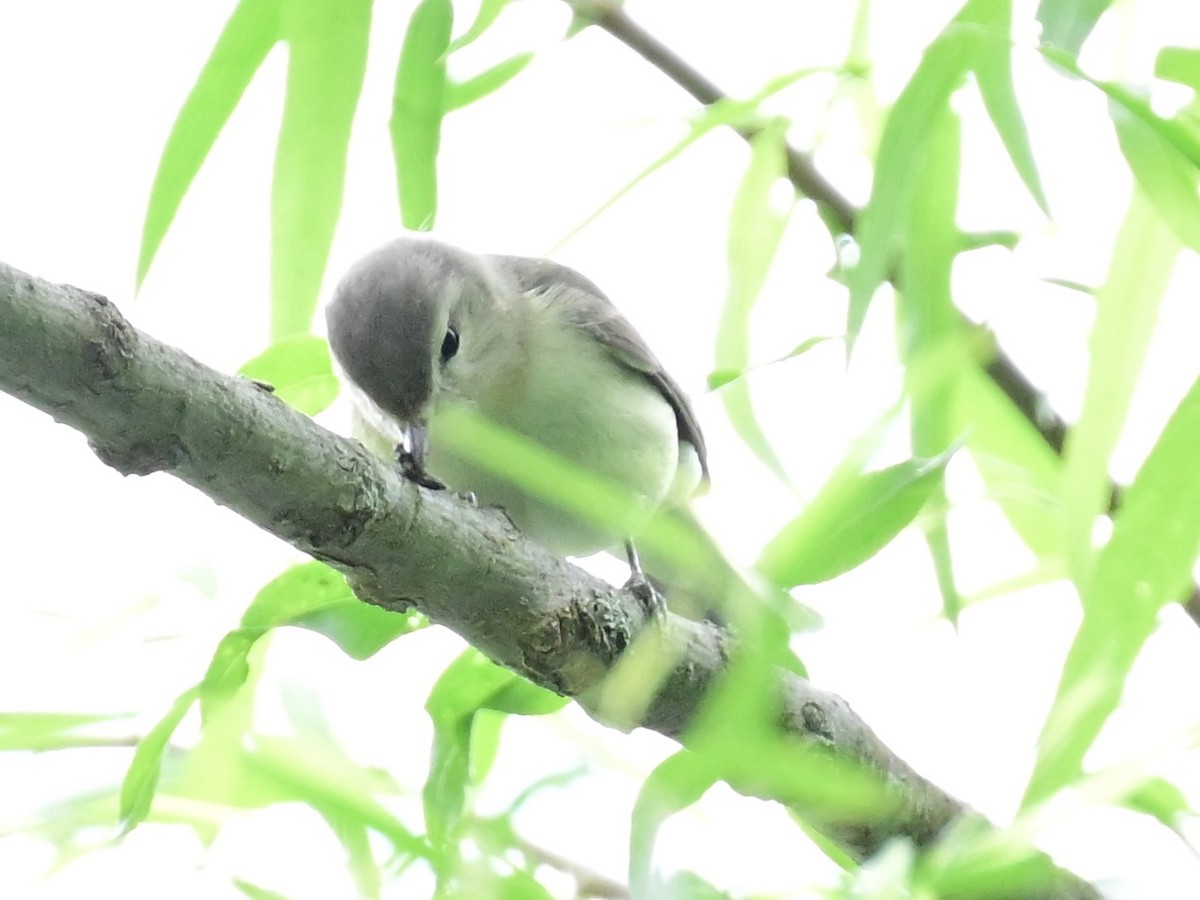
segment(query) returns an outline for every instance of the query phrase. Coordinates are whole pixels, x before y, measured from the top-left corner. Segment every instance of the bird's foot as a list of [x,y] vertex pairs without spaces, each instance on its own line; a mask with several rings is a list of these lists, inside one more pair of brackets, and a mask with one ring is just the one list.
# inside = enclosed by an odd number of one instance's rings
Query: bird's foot
[[649,620],[660,622],[665,619],[667,610],[665,600],[662,595],[655,587],[644,573],[639,571],[632,574],[623,586],[623,590],[628,591],[639,601]]
[[445,484],[427,473],[421,463],[413,453],[402,445],[396,447],[395,456],[402,475],[411,482],[431,490],[445,490]]

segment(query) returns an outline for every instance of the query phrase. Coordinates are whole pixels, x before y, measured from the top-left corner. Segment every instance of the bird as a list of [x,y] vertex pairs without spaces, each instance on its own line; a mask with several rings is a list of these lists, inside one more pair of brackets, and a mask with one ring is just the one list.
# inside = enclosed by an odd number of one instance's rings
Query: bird
[[[581,556],[623,546],[630,565],[630,587],[655,611],[663,602],[642,572],[634,539],[652,511],[683,506],[709,482],[705,439],[690,401],[632,325],[593,282],[575,270],[548,259],[472,253],[428,236],[405,234],[374,249],[353,264],[337,284],[325,313],[333,363],[352,400],[352,434],[379,454],[395,454],[406,477],[427,488],[445,487],[470,494],[482,505],[500,507],[520,532],[562,556]],[[514,481],[442,437],[447,417],[464,408],[540,447],[601,482],[626,490],[646,514],[637,519],[601,523]]]

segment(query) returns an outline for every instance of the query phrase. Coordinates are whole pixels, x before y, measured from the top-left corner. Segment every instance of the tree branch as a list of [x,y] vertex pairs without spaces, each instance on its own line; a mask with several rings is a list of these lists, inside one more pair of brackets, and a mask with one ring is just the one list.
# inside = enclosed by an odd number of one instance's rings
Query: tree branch
[[[93,293],[36,279],[0,263],[0,388],[85,434],[101,460],[126,474],[169,473],[280,538],[345,573],[363,599],[395,610],[413,607],[456,632],[497,662],[563,695],[572,696],[598,718],[597,689],[646,623],[641,603],[523,538],[500,512],[477,509],[444,492],[420,490],[357,443],[333,434],[248,380],[224,375],[133,328],[109,301]],[[888,801],[878,815],[849,821],[800,797],[784,799],[859,860],[868,857],[892,837],[904,836],[925,847],[952,821],[970,812],[891,753],[844,701],[791,674],[779,673],[778,701],[782,726],[796,742],[798,765],[812,764],[812,750],[832,752],[879,775]],[[673,666],[637,723],[679,740],[726,663],[728,636],[713,625],[667,615],[659,635]],[[1087,887],[1063,872],[1064,885]]]

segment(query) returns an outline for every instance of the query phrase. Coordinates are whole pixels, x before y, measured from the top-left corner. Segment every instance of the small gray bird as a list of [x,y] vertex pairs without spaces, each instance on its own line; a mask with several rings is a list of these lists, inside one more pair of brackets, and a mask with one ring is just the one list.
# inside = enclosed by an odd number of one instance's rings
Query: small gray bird
[[356,263],[340,281],[326,313],[332,354],[354,400],[354,434],[377,452],[388,454],[399,446],[409,476],[422,483],[473,492],[481,504],[500,506],[522,532],[560,554],[583,555],[625,543],[635,576],[641,574],[629,534],[613,534],[544,499],[531,496],[489,468],[473,463],[439,442],[439,416],[462,404],[506,429],[518,433],[607,482],[626,488],[650,509],[684,504],[708,476],[702,432],[687,398],[627,320],[591,281],[569,268],[544,259],[472,254],[432,239],[405,236],[381,246]]

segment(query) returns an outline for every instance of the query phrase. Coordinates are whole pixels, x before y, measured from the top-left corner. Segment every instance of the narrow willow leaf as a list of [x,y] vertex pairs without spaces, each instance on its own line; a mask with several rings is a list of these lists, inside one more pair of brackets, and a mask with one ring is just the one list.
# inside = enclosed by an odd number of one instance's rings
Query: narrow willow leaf
[[507,5],[508,0],[482,0],[475,18],[467,30],[448,45],[446,53],[450,54],[472,43],[484,34],[496,20]]
[[427,833],[434,847],[452,858],[466,809],[468,787],[471,782],[470,760],[473,729],[477,712],[487,707],[490,701],[520,677],[494,663],[470,647],[445,669],[431,691],[425,707],[435,727],[429,774],[422,790]]
[[1180,47],[1164,47],[1156,57],[1155,76],[1161,79],[1175,82],[1190,87],[1195,91],[1200,92],[1200,49]]
[[[953,355],[943,352],[943,347],[954,340],[961,327],[951,293],[951,271],[959,246],[956,218],[961,161],[961,129],[957,115],[947,107],[933,120],[919,167],[911,174],[917,189],[903,226],[900,260],[904,288],[897,302],[898,324],[907,370],[907,384],[911,406],[911,447],[916,458],[931,458],[943,453],[954,442],[953,397],[963,368],[972,364],[967,353]],[[934,484],[929,496],[925,539],[933,562],[946,617],[956,623],[961,603],[954,579],[946,521],[947,502],[941,481]]]
[[1042,26],[1041,42],[1056,46],[1073,56],[1078,56],[1083,44],[1091,33],[1100,17],[1114,0],[1041,0],[1036,15],[1037,20]]
[[466,81],[447,81],[443,101],[443,112],[449,112],[470,105],[500,89],[522,71],[533,59],[533,52],[522,52],[502,61]]
[[716,782],[719,777],[703,757],[685,749],[667,758],[650,773],[640,789],[632,810],[629,850],[629,884],[635,896],[646,896],[652,882],[652,856],[658,832],[667,819],[697,802]]
[[161,157],[151,190],[143,227],[135,283],[140,287],[190,185],[251,80],[271,49],[280,39],[280,0],[241,0],[232,13],[176,119]]
[[1097,313],[1090,341],[1090,361],[1087,385],[1080,418],[1071,431],[1066,447],[1063,497],[1068,558],[1074,579],[1081,588],[1086,582],[1092,556],[1092,534],[1096,516],[1106,509],[1111,491],[1108,467],[1110,456],[1120,434],[1157,317],[1158,304],[1164,292],[1181,245],[1142,192],[1135,190],[1114,248],[1106,281],[1097,294]]
[[829,580],[861,564],[880,550],[914,519],[939,484],[950,453],[933,459],[908,461],[868,473],[838,472],[822,489],[799,516],[786,524],[764,549],[757,566],[758,571],[783,589]]
[[272,195],[271,329],[273,339],[310,329],[343,197],[346,163],[351,127],[365,75],[372,0],[292,0],[284,5],[283,30],[290,48],[283,116],[276,150]]
[[243,364],[237,374],[272,386],[277,397],[310,416],[314,416],[329,406],[337,396],[339,386],[333,371],[327,340],[310,334],[294,334],[274,342],[260,354]]
[[365,603],[357,599],[341,574],[321,562],[311,561],[293,566],[275,578],[261,589],[243,615],[241,628],[261,631],[287,625],[300,627],[320,633],[336,643],[347,655],[359,660],[369,658],[396,638],[425,626],[426,620],[415,613],[401,614]]
[[34,712],[0,713],[0,751],[22,750],[39,751],[74,746],[87,746],[92,741],[86,736],[77,736],[72,733],[88,725],[125,718],[125,714],[89,714]]
[[449,45],[453,19],[453,10],[450,0],[422,0],[413,13],[405,37],[396,73],[390,129],[402,223],[409,230],[428,230],[433,227],[437,208],[437,159],[440,143],[442,119],[445,112],[446,70],[445,55]]
[[[727,247],[729,286],[719,325],[715,358],[716,368],[740,370],[748,366],[750,351],[750,327],[752,311],[778,249],[790,212],[775,209],[774,187],[786,176],[784,122],[777,121],[751,139],[751,159],[734,199],[730,220]],[[758,458],[782,480],[787,480],[785,469],[772,448],[754,411],[746,382],[734,382],[721,394],[725,409],[736,432]]]
[[970,66],[975,75],[986,110],[1010,157],[1016,170],[1032,196],[1044,213],[1049,213],[1048,202],[1043,189],[1030,144],[1026,127],[1018,105],[1013,80],[1011,55],[1012,0],[988,0],[970,4],[963,14],[962,22],[982,25],[976,36]]
[[680,155],[703,136],[722,126],[739,127],[754,127],[758,126],[757,107],[767,98],[802,79],[814,74],[832,71],[826,67],[812,67],[795,71],[772,79],[752,99],[744,101],[725,98],[704,108],[702,112],[688,122],[689,131],[683,138],[614,193],[582,221],[572,228],[551,247],[552,251],[563,245],[600,217],[647,178]]
[[1154,629],[1162,606],[1178,600],[1185,590],[1200,549],[1200,478],[1190,477],[1200,453],[1200,379],[1179,404],[1129,488],[1113,521],[1112,535],[1082,587],[1084,617],[1066,661],[1056,697],[1043,729],[1034,770],[1025,797],[1025,806],[1044,800],[1079,777],[1084,757],[1117,704],[1137,654]]
[[1065,532],[1062,513],[1062,462],[1029,421],[1014,406],[991,379],[976,368],[964,372],[954,402],[954,426],[959,434],[966,434],[966,444],[988,489],[990,499],[997,504],[1021,539],[1039,559],[1045,561],[1062,557]]
[[325,813],[332,813],[335,819],[368,827],[388,838],[399,852],[420,858],[428,858],[429,852],[425,844],[400,822],[376,797],[380,794],[396,793],[395,785],[377,770],[364,768],[350,759],[336,746],[273,736],[254,735],[244,758],[247,770],[275,787],[283,795],[305,803]]
[[1139,92],[1121,84],[1100,80],[1087,75],[1073,58],[1053,47],[1042,46],[1038,50],[1045,58],[1066,71],[1092,85],[1109,97],[1110,101],[1124,108],[1155,131],[1193,166],[1200,168],[1200,130],[1192,120],[1182,118],[1164,119],[1155,113],[1146,98]]
[[199,686],[190,689],[181,694],[166,714],[139,743],[121,787],[119,807],[119,815],[126,833],[144,820],[149,813],[161,772],[163,756],[170,738],[184,717],[189,712],[199,695]]
[[896,242],[915,196],[915,188],[911,173],[918,167],[925,148],[926,136],[943,110],[947,108],[951,94],[962,84],[969,64],[974,32],[956,26],[957,18],[926,50],[919,65],[890,112],[881,137],[870,201],[861,214],[857,233],[858,261],[846,274],[849,302],[847,325],[847,354],[851,352],[866,316],[871,299],[887,274]]
[[799,357],[815,347],[828,341],[840,339],[834,336],[824,335],[809,338],[803,341],[789,352],[765,363],[754,364],[742,369],[717,369],[710,373],[707,380],[707,384],[709,392],[719,390],[726,385],[745,377],[754,372]]
[[1179,240],[1200,253],[1200,200],[1197,196],[1197,184],[1200,179],[1200,170],[1180,154],[1159,132],[1121,105],[1110,102],[1110,111],[1117,133],[1120,146],[1138,185]]

